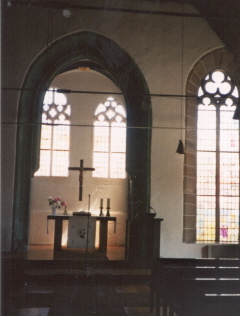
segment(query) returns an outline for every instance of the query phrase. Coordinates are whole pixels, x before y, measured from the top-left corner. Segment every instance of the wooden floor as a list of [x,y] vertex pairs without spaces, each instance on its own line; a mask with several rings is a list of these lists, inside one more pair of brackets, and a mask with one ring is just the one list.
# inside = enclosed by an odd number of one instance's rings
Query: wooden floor
[[[70,269],[71,261],[75,263],[86,258],[86,251],[63,248],[63,250],[56,253],[51,245],[31,245],[28,252],[14,255],[15,257],[25,259],[30,268],[25,272],[27,276],[26,281],[23,287],[14,293],[10,293],[9,304],[10,308],[6,314],[1,316],[86,316],[90,315],[103,316],[153,316],[149,308],[149,290],[148,281],[150,277],[150,270],[146,269],[124,268],[124,265],[114,266],[105,266],[105,262],[125,262],[125,251],[124,247],[114,246],[108,246],[107,255],[102,254],[97,250],[89,250],[88,256],[89,264],[87,269]],[[63,263],[64,269],[60,268],[55,270],[48,268],[48,263],[52,262]],[[33,265],[37,262],[41,262],[40,269]]]

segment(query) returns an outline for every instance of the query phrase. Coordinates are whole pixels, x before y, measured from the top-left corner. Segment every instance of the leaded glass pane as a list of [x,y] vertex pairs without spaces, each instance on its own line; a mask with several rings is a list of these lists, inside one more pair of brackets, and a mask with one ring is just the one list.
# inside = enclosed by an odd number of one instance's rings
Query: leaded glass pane
[[220,200],[220,234],[219,232],[220,237],[220,241],[231,242],[238,242],[239,234],[238,236],[239,218],[239,197],[221,197]]
[[220,153],[220,195],[225,196],[239,196],[239,154],[237,153]]
[[113,128],[111,130],[111,152],[118,152],[125,153],[126,149],[126,123],[119,123],[113,122],[112,125]]
[[45,149],[46,151],[46,149],[50,150],[51,149],[52,135],[52,126],[48,125],[42,125],[41,134],[41,140],[40,147],[41,149]]
[[199,106],[198,114],[197,137],[197,149],[199,150],[203,150],[207,151],[208,150],[215,151],[216,149],[216,110],[215,106],[201,105],[201,107]]
[[215,196],[198,196],[197,199],[197,223],[196,227],[197,231],[197,240],[200,241],[214,241],[215,239],[215,230],[216,226],[215,217],[215,208],[216,200]]
[[110,177],[113,178],[124,178],[126,177],[125,170],[125,153],[111,153],[110,158],[111,163],[110,164]]
[[93,171],[93,176],[96,177],[106,178],[108,177],[108,173],[109,157],[108,153],[101,153],[95,152],[93,156],[93,165],[95,169],[95,171]]
[[198,164],[197,173],[197,195],[215,195],[216,193],[216,153],[212,152],[198,152],[197,155],[197,166]]
[[235,120],[232,119],[234,113],[235,107],[233,107],[221,106],[220,111],[220,140],[221,138],[220,145],[220,150],[223,151],[238,152],[239,150],[239,121]]
[[[95,122],[94,135],[94,151],[97,152],[108,152],[109,148],[109,124],[108,122],[104,122],[100,123],[99,122]],[[101,126],[98,126],[99,125]]]
[[126,115],[125,108],[121,105],[113,98],[109,97],[104,102],[99,104],[95,112],[94,133],[94,144],[93,165],[95,169],[92,176],[98,177],[125,178],[125,166],[126,144]]
[[57,125],[53,127],[53,149],[56,150],[56,149],[61,150],[68,150],[69,146],[69,140],[70,128],[69,126],[61,125]]
[[67,176],[68,174],[68,169],[69,163],[68,152],[66,151],[54,150],[52,153],[52,176]]
[[40,164],[39,168],[35,174],[35,176],[50,176],[50,169],[51,155],[51,151],[47,150],[41,150],[40,153]]

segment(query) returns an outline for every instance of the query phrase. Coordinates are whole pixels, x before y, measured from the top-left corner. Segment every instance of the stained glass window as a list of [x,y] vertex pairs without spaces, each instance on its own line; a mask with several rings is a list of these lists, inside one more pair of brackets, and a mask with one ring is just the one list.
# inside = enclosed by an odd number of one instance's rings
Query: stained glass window
[[95,170],[93,173],[93,177],[110,178],[126,178],[125,169],[126,147],[126,112],[124,106],[120,104],[112,97],[108,97],[103,103],[99,104],[95,112],[94,123],[94,144],[93,163]]
[[215,70],[210,73],[204,78],[198,92],[198,109],[197,132],[197,241],[232,242],[239,242],[239,121],[232,118],[235,111],[238,97],[238,91],[228,74],[221,70]]
[[64,94],[56,92],[56,89],[49,89],[46,93],[43,101],[42,122],[41,134],[40,151],[40,167],[34,176],[68,176],[69,154],[70,121],[71,109]]

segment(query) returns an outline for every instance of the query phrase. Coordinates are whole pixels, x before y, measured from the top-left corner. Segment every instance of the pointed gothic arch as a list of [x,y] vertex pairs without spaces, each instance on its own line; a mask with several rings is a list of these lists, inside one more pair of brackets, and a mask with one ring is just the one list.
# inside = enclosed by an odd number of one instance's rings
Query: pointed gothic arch
[[140,70],[132,58],[112,40],[96,33],[84,31],[63,37],[55,41],[35,59],[28,70],[23,83],[19,103],[17,138],[14,203],[12,249],[16,251],[27,250],[29,233],[31,179],[34,173],[38,169],[40,140],[42,104],[45,92],[54,78],[59,74],[74,65],[90,63],[105,72],[121,90],[124,96],[127,110],[127,148],[126,167],[132,191],[128,193],[128,217],[134,217],[139,213],[148,213],[150,205],[150,163],[151,123],[152,115],[151,111],[148,86]]

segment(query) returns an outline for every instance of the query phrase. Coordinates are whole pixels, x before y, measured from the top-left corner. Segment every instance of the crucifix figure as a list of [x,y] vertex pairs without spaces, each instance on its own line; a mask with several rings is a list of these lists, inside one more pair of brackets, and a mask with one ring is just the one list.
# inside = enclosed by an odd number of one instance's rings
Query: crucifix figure
[[83,171],[93,171],[96,169],[94,168],[84,168],[83,165],[83,160],[80,160],[80,167],[69,167],[68,170],[78,170],[80,172],[79,175],[79,201],[82,201],[82,194],[83,178]]

